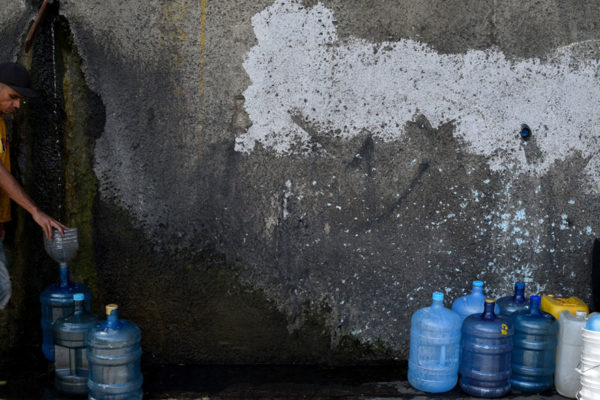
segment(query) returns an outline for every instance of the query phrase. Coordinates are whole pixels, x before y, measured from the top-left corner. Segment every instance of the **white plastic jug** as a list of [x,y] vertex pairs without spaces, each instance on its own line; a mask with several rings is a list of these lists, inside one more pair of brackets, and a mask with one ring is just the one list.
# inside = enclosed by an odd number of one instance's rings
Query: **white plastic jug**
[[567,310],[560,312],[558,342],[556,354],[556,364],[554,381],[557,392],[564,397],[572,398],[576,398],[577,393],[581,388],[579,375],[576,369],[580,362],[583,342],[581,336],[581,332],[587,321],[587,313],[584,311],[577,311],[575,316]]
[[582,339],[583,343],[581,355],[581,362],[578,370],[580,377],[581,388],[578,394],[578,399],[583,400],[595,400],[600,399],[600,331],[585,329],[589,326],[589,322],[582,331]]

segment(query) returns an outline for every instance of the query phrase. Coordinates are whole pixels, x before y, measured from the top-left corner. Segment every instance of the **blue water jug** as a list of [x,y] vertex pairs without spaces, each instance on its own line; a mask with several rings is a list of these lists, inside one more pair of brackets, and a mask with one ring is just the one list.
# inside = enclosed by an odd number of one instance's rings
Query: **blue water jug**
[[521,282],[516,282],[514,286],[514,296],[506,296],[499,299],[496,302],[499,308],[499,311],[501,315],[509,316],[514,313],[524,310],[528,308],[529,300],[525,295],[524,297],[525,283]]
[[74,395],[84,395],[88,393],[87,383],[88,375],[88,364],[86,352],[87,335],[87,331],[96,324],[98,320],[97,316],[86,311],[84,306],[85,298],[84,293],[77,293],[73,295],[74,309],[74,313],[69,316],[57,319],[53,325],[54,341],[55,369],[55,386],[57,390],[64,393]]
[[457,384],[460,351],[461,319],[455,312],[443,306],[443,293],[436,291],[433,295],[433,302],[431,306],[420,309],[413,314],[411,321],[410,354],[409,358],[408,379],[410,384],[415,388],[424,392],[437,393],[450,391]]
[[465,319],[462,326],[462,353],[460,369],[460,386],[462,390],[473,396],[490,398],[502,396],[510,391],[511,358],[513,329],[512,323],[508,317],[494,314],[495,299],[487,298],[484,302],[484,310],[482,314],[473,314]]
[[513,340],[511,385],[515,389],[528,392],[539,392],[551,388],[553,384],[554,358],[557,341],[558,323],[553,316],[540,310],[540,296],[531,296],[529,309],[518,312],[511,315],[515,331]]
[[69,282],[69,267],[65,264],[60,266],[60,282],[46,287],[40,296],[41,308],[42,346],[42,350],[45,357],[50,361],[55,361],[54,353],[53,332],[52,327],[54,322],[59,318],[67,316],[72,314],[74,310],[73,297],[74,293],[83,293],[85,309],[89,312],[91,295],[89,289],[82,284]]
[[[484,304],[485,296],[483,292],[483,282],[477,280],[473,282],[472,291],[470,294],[457,298],[452,305],[452,310],[458,313],[463,320],[470,315],[475,314],[481,314],[484,309]],[[499,309],[496,305],[495,313],[499,315]]]
[[100,400],[125,400],[142,399],[142,384],[143,380],[140,366],[141,352],[141,331],[134,323],[118,318],[117,305],[109,303],[106,307],[107,320],[97,324],[88,331],[87,344],[87,354],[89,365],[89,376],[88,381],[89,399]]

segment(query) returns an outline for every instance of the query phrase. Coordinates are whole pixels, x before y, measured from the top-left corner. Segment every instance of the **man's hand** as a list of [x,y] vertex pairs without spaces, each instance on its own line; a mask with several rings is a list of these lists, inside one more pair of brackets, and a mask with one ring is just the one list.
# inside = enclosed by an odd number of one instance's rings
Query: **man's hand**
[[64,229],[69,228],[49,216],[40,210],[38,208],[32,215],[34,220],[42,229],[46,237],[51,240],[52,238],[52,227],[58,230],[60,234],[64,237]]

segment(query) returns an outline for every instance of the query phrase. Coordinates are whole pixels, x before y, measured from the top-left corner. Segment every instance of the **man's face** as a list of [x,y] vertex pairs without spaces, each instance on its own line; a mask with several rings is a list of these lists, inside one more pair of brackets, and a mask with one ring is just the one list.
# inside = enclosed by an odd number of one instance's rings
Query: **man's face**
[[21,104],[21,100],[23,96],[10,87],[0,83],[0,114],[12,114],[16,112],[20,108]]

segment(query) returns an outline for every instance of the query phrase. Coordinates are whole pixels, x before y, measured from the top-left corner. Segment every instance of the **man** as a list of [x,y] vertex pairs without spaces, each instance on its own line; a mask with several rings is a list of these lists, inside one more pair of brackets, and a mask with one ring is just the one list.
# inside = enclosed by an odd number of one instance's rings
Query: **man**
[[6,133],[6,127],[3,116],[15,113],[20,108],[22,99],[26,97],[39,97],[38,93],[31,89],[29,74],[23,66],[17,63],[1,63],[0,68],[0,203],[0,309],[4,308],[10,297],[11,293],[10,277],[6,268],[7,262],[2,242],[6,235],[4,223],[11,220],[10,209],[10,198],[16,202],[30,213],[36,223],[40,226],[47,237],[51,239],[53,227],[63,235],[67,227],[49,216],[39,209],[32,199],[27,195],[22,187],[10,173],[10,157]]

